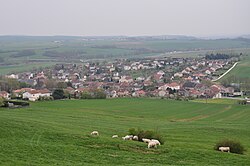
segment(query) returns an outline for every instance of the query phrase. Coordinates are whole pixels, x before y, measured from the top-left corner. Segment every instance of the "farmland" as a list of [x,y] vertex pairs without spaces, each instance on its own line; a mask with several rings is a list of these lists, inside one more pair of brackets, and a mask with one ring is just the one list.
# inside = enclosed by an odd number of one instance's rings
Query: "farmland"
[[248,57],[250,56],[246,57],[240,61],[238,65],[224,77],[223,77],[222,81],[224,79],[226,79],[233,76],[235,77],[242,78],[250,78],[250,57]]
[[[243,106],[227,102],[222,103],[216,102],[208,104],[204,103],[186,102],[167,100],[141,99],[107,99],[105,100],[67,100],[31,103],[30,107],[18,109],[10,109],[0,108],[0,165],[81,165],[85,164],[108,165],[127,164],[150,165],[159,165],[163,164],[176,165],[250,165],[250,140],[249,142],[250,133],[249,126],[250,110],[250,106]],[[160,146],[156,149],[147,149],[146,144],[140,142],[130,141],[124,141],[120,139],[112,139],[111,136],[115,134],[122,136],[126,135],[130,128],[139,128],[147,130],[157,130],[166,140],[164,145]],[[223,153],[213,150],[215,144],[219,139],[227,138],[239,140],[243,144],[247,150],[244,155],[240,155],[229,153]],[[98,130],[101,136],[97,138],[89,135],[92,130]]]
[[[124,37],[101,37],[97,38],[85,37],[56,36],[46,37],[12,36],[0,36],[0,68],[1,66],[0,74],[5,74],[7,71],[12,72],[24,69],[20,65],[35,66],[44,66],[44,63],[79,63],[79,60],[110,60],[120,58],[139,58],[155,56],[176,57],[194,57],[205,54],[208,52],[223,52],[236,53],[248,51],[250,47],[249,40],[245,39],[225,39],[211,40],[179,38],[177,39],[161,39],[146,37],[130,38]],[[8,70],[8,68],[12,68],[14,70]]]

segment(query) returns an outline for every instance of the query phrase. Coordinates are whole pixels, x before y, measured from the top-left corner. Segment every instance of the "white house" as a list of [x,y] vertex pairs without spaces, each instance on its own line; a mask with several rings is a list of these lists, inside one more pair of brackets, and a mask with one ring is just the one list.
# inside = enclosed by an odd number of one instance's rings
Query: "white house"
[[159,87],[160,90],[167,90],[169,88],[173,90],[175,89],[176,90],[180,90],[180,85],[178,83],[174,82],[171,82],[173,83],[162,85],[164,86]]
[[125,83],[129,83],[133,82],[133,78],[129,76],[122,76],[120,80],[119,81],[120,83],[127,82]]
[[36,90],[28,91],[24,93],[23,94],[23,99],[27,99],[31,101],[35,101],[39,99],[40,95],[42,97],[49,97],[51,96],[51,92],[49,90],[45,89],[41,90]]
[[124,70],[126,70],[126,71],[131,69],[131,67],[129,66],[124,66]]

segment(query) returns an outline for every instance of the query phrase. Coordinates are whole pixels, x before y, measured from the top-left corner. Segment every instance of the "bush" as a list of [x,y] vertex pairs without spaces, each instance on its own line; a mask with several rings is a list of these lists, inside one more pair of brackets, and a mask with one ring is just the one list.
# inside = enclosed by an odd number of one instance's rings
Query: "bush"
[[64,97],[64,91],[61,89],[55,89],[53,93],[52,92],[52,97],[56,100],[65,98]]
[[238,104],[245,105],[247,104],[247,101],[245,100],[238,100]]
[[135,128],[131,128],[130,127],[129,132],[128,134],[130,135],[134,135],[138,136],[138,140],[141,141],[142,141],[142,138],[153,139],[155,139],[160,140],[158,141],[162,144],[164,144],[165,141],[163,137],[156,131],[149,130],[145,130],[145,131],[139,128],[136,130]]
[[0,97],[0,107],[3,106],[4,106],[4,98]]
[[226,139],[219,141],[215,146],[214,148],[215,150],[219,150],[219,147],[230,147],[230,151],[231,153],[242,154],[244,153],[245,149],[241,144],[239,141],[232,140]]
[[80,96],[81,99],[106,99],[106,94],[103,90],[99,89],[94,89],[96,90],[86,91],[81,93]]
[[23,101],[9,100],[5,100],[4,103],[4,107],[8,107],[9,105],[9,103],[11,103],[16,106],[22,106],[20,107],[29,106],[29,102]]
[[38,100],[41,101],[49,101],[53,100],[53,97],[51,96],[39,96]]

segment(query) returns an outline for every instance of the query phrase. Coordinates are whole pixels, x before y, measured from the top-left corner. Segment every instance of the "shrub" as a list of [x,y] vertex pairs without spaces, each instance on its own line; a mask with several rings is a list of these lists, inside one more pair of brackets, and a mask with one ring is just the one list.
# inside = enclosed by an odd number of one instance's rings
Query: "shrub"
[[52,97],[56,100],[65,98],[64,97],[64,91],[61,89],[55,89],[53,93],[52,92]]
[[245,149],[241,144],[239,141],[232,140],[226,139],[219,141],[215,146],[214,148],[215,150],[219,150],[219,147],[230,147],[230,151],[231,153],[242,154],[244,153]]
[[4,107],[8,107],[9,105],[9,103],[11,103],[16,106],[20,106],[24,107],[25,106],[29,106],[29,102],[23,101],[11,100],[7,100],[5,101],[4,102]]
[[135,128],[131,128],[130,127],[129,132],[128,134],[130,135],[134,135],[138,136],[139,141],[142,141],[142,138],[153,139],[155,139],[160,140],[158,141],[162,144],[164,144],[165,140],[164,139],[157,131],[147,130],[143,130],[139,128],[136,130]]
[[0,107],[4,105],[4,98],[0,97]]
[[106,94],[103,90],[99,89],[94,89],[96,90],[86,91],[81,93],[80,96],[81,99],[106,99]]
[[238,104],[245,105],[247,104],[247,101],[245,100],[238,100]]
[[41,101],[48,101],[53,100],[53,97],[51,96],[39,96],[38,100]]

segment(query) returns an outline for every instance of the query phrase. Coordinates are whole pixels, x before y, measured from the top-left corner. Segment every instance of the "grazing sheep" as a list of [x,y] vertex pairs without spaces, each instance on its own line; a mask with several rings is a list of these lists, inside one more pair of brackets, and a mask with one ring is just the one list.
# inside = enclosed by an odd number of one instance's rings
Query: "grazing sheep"
[[230,147],[219,147],[219,150],[222,152],[228,152],[229,154],[230,150]]
[[138,136],[133,136],[133,140],[138,141],[139,137],[138,139]]
[[154,139],[153,139],[150,141],[156,142],[157,145],[161,145],[161,144],[158,140]]
[[99,132],[97,131],[93,131],[92,133],[91,131],[91,135],[95,136],[99,136]]
[[148,148],[157,148],[157,143],[154,141],[150,141],[148,144]]
[[149,143],[151,140],[150,139],[142,138],[142,141],[146,143]]
[[118,138],[118,135],[113,135],[112,138]]
[[127,135],[124,137],[121,138],[124,140],[132,140],[133,139],[133,135]]

